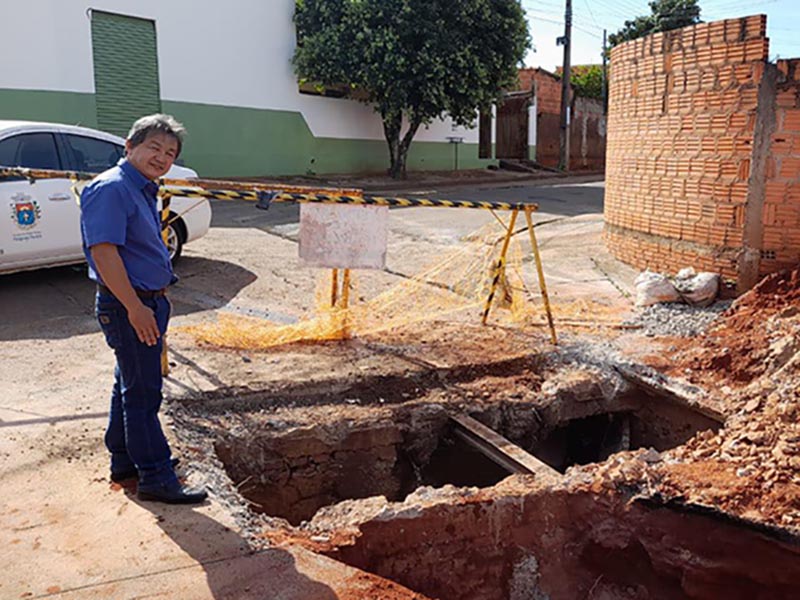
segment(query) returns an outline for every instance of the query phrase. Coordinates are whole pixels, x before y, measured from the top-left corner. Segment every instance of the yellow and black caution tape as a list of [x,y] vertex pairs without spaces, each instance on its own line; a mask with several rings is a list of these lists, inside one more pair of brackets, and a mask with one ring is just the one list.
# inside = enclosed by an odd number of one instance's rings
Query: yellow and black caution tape
[[[365,195],[361,196],[322,193],[310,194],[287,193],[279,191],[270,198],[270,202],[320,203],[325,204],[409,207],[437,207],[497,210],[523,210],[527,206],[535,210],[538,206],[531,204],[482,201],[454,200],[419,198],[409,198],[374,196]],[[194,197],[221,200],[235,200],[258,201],[262,200],[263,192],[253,191],[211,190],[204,190],[196,188],[172,188],[167,188],[162,192],[171,196]]]
[[[162,178],[159,182],[160,186],[181,187],[198,187],[204,189],[219,189],[239,191],[278,191],[290,193],[321,193],[359,195],[362,191],[354,188],[333,188],[314,186],[301,186],[278,182],[250,181],[232,181],[201,179],[170,179]],[[23,178],[28,180],[32,183],[40,179],[69,179],[73,181],[88,181],[95,178],[98,173],[36,169],[20,167],[6,167],[0,166],[0,180],[11,178]]]
[[28,180],[32,183],[40,179],[51,179],[55,178],[64,179],[69,179],[73,181],[90,180],[97,176],[97,173],[92,173],[73,171],[67,171],[32,169],[20,167],[0,167],[0,179],[19,178],[23,178]]
[[[365,195],[359,190],[320,188],[311,188],[273,183],[247,182],[224,182],[209,180],[174,180],[162,179],[159,194],[164,198],[177,196],[212,199],[224,201],[241,200],[258,202],[264,209],[270,202],[286,202],[407,207],[432,207],[461,208],[510,211],[517,210],[534,210],[538,208],[535,204],[482,201],[390,197]],[[0,179],[23,177],[32,182],[38,179],[63,178],[75,181],[93,179],[97,174],[68,171],[58,171],[0,167]],[[219,186],[221,183],[234,189],[215,189],[211,186]]]
[[501,202],[415,198],[388,197],[376,196],[358,196],[319,194],[299,194],[281,193],[271,200],[277,202],[288,201],[360,205],[411,207],[437,207],[497,210],[520,210],[531,204]]

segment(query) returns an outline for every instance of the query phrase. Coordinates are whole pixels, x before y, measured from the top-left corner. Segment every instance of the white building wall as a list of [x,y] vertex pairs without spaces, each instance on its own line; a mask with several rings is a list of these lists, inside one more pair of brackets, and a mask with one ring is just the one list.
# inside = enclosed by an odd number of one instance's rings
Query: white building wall
[[[295,0],[229,0],[222,2],[179,0],[30,0],[17,3],[0,21],[0,56],[12,57],[0,63],[0,88],[94,93],[90,13],[91,9],[156,20],[161,96],[166,100],[301,112],[315,137],[380,140],[384,138],[380,120],[370,107],[353,101],[300,94],[290,61],[296,43],[292,18]],[[467,143],[478,143],[478,129],[454,128],[449,119],[421,128],[414,140],[444,142],[448,136],[462,136]]]

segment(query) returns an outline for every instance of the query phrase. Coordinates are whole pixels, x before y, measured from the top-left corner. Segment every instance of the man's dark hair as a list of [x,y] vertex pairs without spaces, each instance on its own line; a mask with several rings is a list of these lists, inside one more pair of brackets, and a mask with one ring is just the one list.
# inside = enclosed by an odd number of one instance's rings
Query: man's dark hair
[[178,147],[178,151],[176,156],[180,154],[186,130],[183,125],[170,115],[162,114],[154,114],[142,117],[135,122],[131,128],[127,138],[133,148],[143,143],[150,134],[159,133],[173,137],[177,141]]

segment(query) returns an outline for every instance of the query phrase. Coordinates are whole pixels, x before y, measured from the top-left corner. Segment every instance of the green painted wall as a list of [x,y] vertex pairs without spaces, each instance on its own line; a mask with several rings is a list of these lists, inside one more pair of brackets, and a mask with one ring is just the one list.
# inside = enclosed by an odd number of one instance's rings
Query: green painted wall
[[[184,123],[188,130],[184,153],[184,161],[205,176],[238,176],[342,173],[347,172],[379,172],[387,169],[389,163],[387,145],[383,140],[348,140],[314,137],[301,114],[297,112],[241,108],[162,100],[163,109]],[[447,143],[413,142],[409,153],[408,170],[439,170],[452,169],[454,163],[453,146]],[[496,161],[478,159],[478,144],[462,144],[459,148],[459,168],[483,168]]]
[[0,89],[0,119],[9,120],[29,120],[61,123],[86,126],[93,128],[97,127],[96,105],[94,94],[67,92],[21,90]]
[[[385,171],[389,165],[386,143],[381,140],[348,140],[314,137],[300,112],[255,109],[162,100],[162,109],[187,125],[188,133],[182,160],[204,176],[244,176],[378,172]],[[97,128],[97,109],[94,95],[64,92],[9,90],[0,90],[0,119],[37,120],[81,125]],[[409,153],[408,170],[451,170],[454,163],[454,148],[448,143],[413,142]],[[478,159],[478,144],[460,144],[459,149],[459,169],[483,168],[497,161]]]

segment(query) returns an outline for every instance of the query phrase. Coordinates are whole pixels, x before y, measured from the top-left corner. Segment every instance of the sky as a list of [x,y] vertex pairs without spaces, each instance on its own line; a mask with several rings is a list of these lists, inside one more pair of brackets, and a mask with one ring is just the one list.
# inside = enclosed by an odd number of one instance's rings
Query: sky
[[[706,22],[759,14],[767,14],[767,34],[770,39],[770,61],[779,58],[800,58],[800,26],[795,25],[800,19],[800,0],[699,0],[702,21]],[[600,64],[604,29],[610,34],[622,29],[625,21],[651,13],[647,0],[573,0],[573,20],[571,58],[571,64]],[[563,63],[563,46],[556,46],[556,38],[564,35],[565,0],[521,0],[528,17],[534,50],[530,51],[526,57],[526,67],[541,67],[552,72]]]

